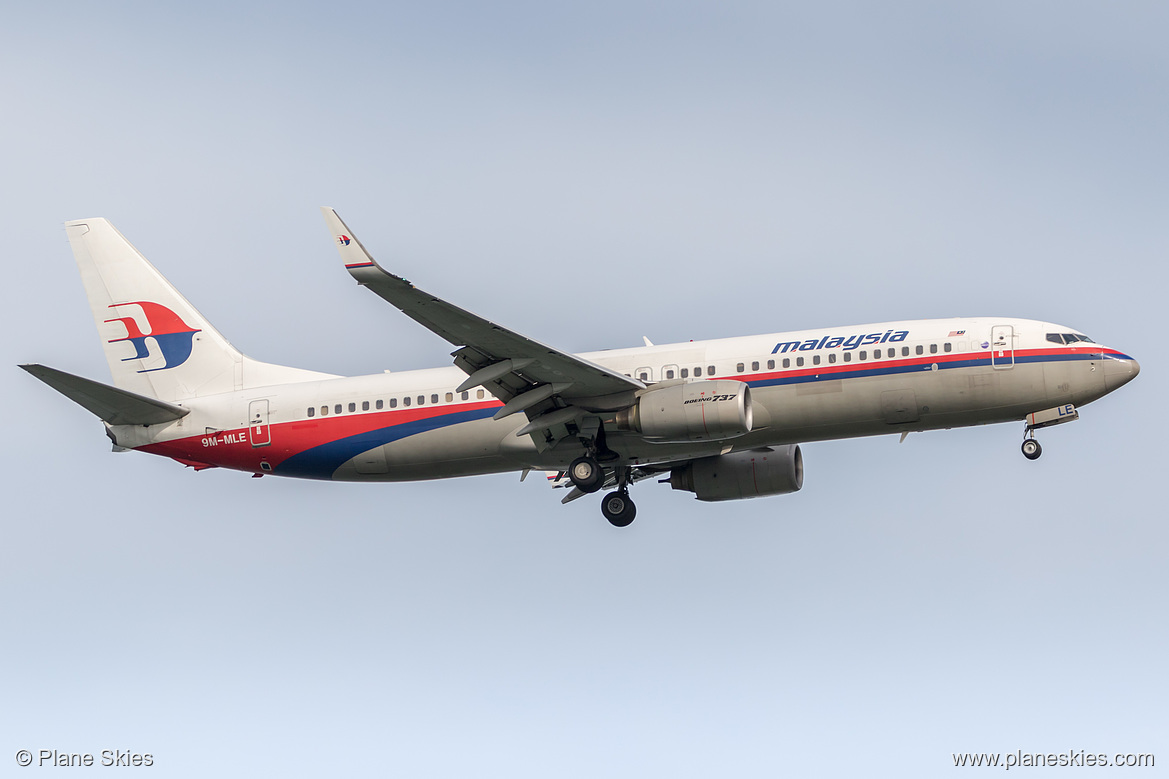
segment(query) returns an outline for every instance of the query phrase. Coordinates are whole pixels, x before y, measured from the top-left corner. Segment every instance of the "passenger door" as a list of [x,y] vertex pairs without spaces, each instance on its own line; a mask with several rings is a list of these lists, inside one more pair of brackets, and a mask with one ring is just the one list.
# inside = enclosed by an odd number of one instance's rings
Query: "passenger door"
[[1014,339],[1013,326],[1007,325],[1001,325],[992,327],[991,342],[991,350],[992,366],[996,369],[1011,369],[1014,365]]
[[249,403],[249,437],[254,448],[270,445],[271,441],[271,434],[269,422],[269,403],[267,399],[254,400]]

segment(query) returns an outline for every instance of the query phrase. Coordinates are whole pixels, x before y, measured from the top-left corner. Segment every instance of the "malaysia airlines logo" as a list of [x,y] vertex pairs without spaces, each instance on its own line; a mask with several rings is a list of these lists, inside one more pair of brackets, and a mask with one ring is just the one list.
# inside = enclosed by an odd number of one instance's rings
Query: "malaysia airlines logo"
[[143,333],[138,320],[133,316],[119,317],[104,321],[108,323],[121,322],[126,330],[126,337],[110,339],[108,343],[130,342],[135,347],[135,355],[122,361],[150,358],[151,353],[146,344],[147,339],[153,339],[163,359],[163,366],[140,369],[139,373],[161,370],[177,367],[188,360],[192,352],[194,335],[201,330],[192,328],[170,309],[160,304],[146,301],[132,301],[110,305],[111,309],[120,309],[129,306],[138,306],[149,329],[148,333]]
[[343,246],[347,246],[351,243],[351,239],[347,235],[341,234],[338,238],[339,243],[343,245]]

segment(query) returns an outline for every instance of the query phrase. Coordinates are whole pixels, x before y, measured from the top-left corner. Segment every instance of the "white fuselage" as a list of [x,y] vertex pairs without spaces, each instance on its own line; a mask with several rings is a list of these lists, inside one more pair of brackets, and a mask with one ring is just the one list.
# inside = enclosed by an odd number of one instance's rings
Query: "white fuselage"
[[[628,465],[653,465],[764,446],[1011,421],[1043,409],[1091,402],[1130,380],[1140,368],[1125,354],[1086,340],[1059,341],[1071,328],[1025,319],[982,318],[908,321],[631,348],[583,354],[583,358],[645,382],[650,388],[668,382],[722,379],[749,384],[755,417],[749,434],[721,440],[658,444],[637,433],[617,431],[606,418],[607,445]],[[455,392],[467,374],[451,368],[311,380],[190,398],[179,402],[191,413],[175,422],[148,426],[113,426],[110,431],[118,445],[169,456],[196,467],[221,466],[259,473],[341,480],[411,480],[525,469],[560,470],[582,451],[574,439],[540,452],[529,435],[514,435],[528,421],[522,413],[495,421],[492,417],[502,404],[481,388]]]

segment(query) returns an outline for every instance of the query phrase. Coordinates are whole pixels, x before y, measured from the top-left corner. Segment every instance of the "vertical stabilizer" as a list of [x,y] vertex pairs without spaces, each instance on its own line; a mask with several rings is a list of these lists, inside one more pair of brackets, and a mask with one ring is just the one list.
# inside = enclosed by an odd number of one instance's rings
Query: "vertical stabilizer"
[[169,401],[233,390],[244,357],[183,297],[109,221],[101,217],[67,222],[66,227],[115,386],[132,392]]
[[325,374],[255,361],[239,353],[106,218],[92,218],[66,222],[66,230],[75,256],[115,386],[130,392],[170,402],[247,388],[327,378]]

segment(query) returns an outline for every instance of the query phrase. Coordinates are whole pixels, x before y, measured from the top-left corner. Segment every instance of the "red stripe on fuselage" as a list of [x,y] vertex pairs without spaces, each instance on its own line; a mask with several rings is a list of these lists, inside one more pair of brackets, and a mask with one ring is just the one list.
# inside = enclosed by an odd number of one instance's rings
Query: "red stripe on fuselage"
[[[781,369],[764,372],[717,377],[747,382],[762,381],[780,378],[814,377],[884,368],[920,367],[924,370],[934,363],[942,364],[975,360],[991,361],[992,349],[974,351],[942,353],[908,357],[871,359],[846,363],[823,364],[792,369]],[[1088,357],[1095,355],[1112,356],[1129,360],[1127,355],[1113,349],[1103,349],[1098,346],[1094,348],[1075,347],[1026,349],[1014,349],[1016,361],[1020,358],[1047,357],[1062,357],[1070,354]],[[799,355],[790,351],[787,356],[790,360]]]
[[250,427],[238,428],[182,438],[138,447],[139,451],[166,456],[182,461],[195,461],[211,465],[263,474],[262,461],[274,469],[287,459],[311,448],[368,432],[411,422],[503,405],[496,400],[479,402],[373,412],[359,412],[270,424],[270,445],[252,446]]

